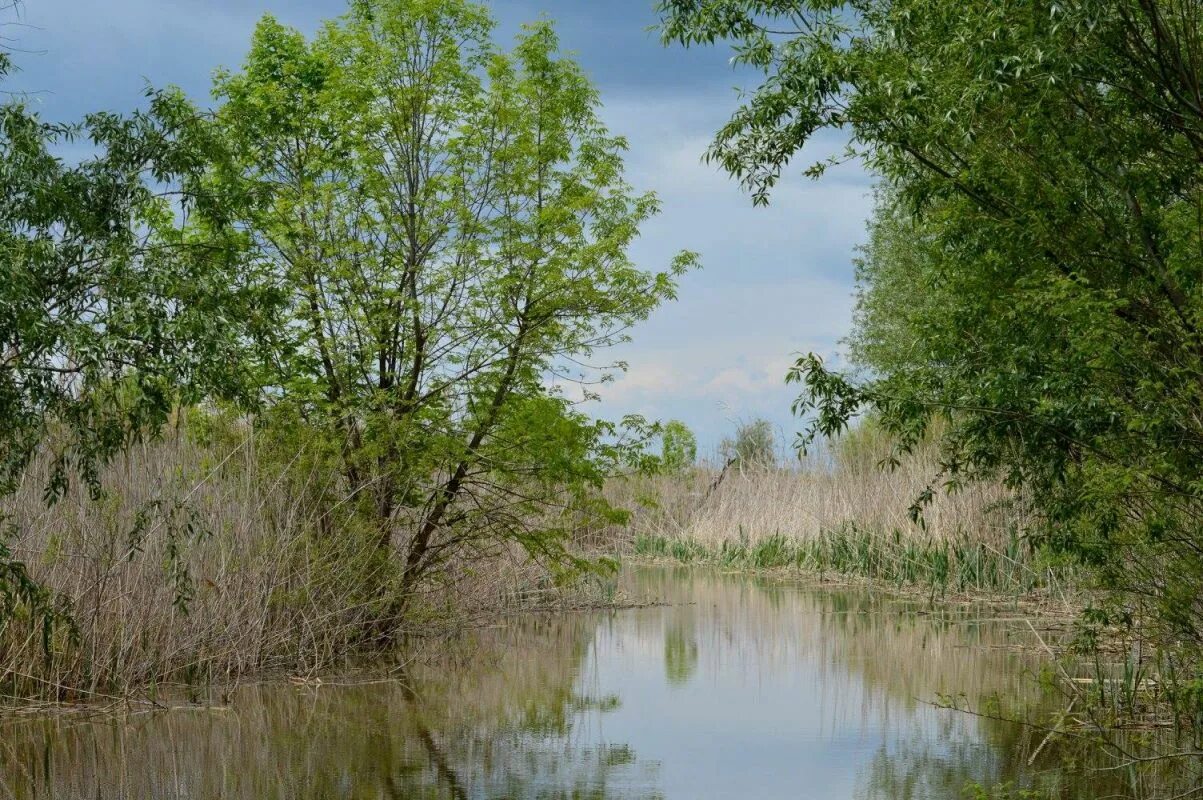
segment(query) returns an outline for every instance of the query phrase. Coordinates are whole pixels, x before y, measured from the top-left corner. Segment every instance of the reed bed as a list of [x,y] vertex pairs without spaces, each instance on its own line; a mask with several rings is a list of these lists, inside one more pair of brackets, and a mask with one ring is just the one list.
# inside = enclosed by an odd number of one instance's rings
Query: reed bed
[[938,487],[917,522],[909,511],[940,469],[934,448],[922,448],[893,470],[878,467],[885,444],[860,440],[842,450],[837,446],[827,458],[787,467],[773,465],[741,470],[703,466],[680,474],[629,478],[608,488],[614,502],[636,509],[629,526],[609,533],[613,547],[630,556],[709,564],[738,569],[799,569],[825,576],[841,576],[927,589],[940,594],[1007,594],[1058,593],[1072,576],[1066,567],[1053,568],[1031,547],[1024,535],[1028,522],[1022,502],[1000,484],[975,484],[949,494]]
[[[48,628],[22,608],[0,621],[0,705],[21,706],[47,702],[101,701],[138,696],[153,698],[165,684],[227,685],[248,675],[272,672],[307,674],[344,667],[366,655],[379,656],[378,625],[398,579],[397,560],[380,556],[376,536],[355,523],[339,475],[303,467],[303,454],[282,465],[261,456],[255,436],[248,431],[228,442],[205,443],[181,429],[160,441],[139,447],[113,462],[100,478],[105,491],[98,500],[76,482],[59,502],[48,507],[41,494],[50,465],[46,456],[33,465],[18,492],[0,503],[0,515],[10,527],[8,546],[34,579],[51,590],[64,621]],[[472,554],[473,563],[453,562],[413,605],[401,633],[425,638],[440,636],[504,609],[553,602],[556,591],[544,570],[518,553],[504,549]]]

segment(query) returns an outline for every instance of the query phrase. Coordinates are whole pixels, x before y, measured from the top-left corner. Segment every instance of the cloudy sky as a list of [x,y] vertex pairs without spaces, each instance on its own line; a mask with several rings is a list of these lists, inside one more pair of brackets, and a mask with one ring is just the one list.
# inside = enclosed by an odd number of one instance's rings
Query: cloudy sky
[[[795,429],[788,410],[794,392],[782,382],[794,353],[814,350],[832,357],[849,328],[852,299],[852,257],[871,205],[869,178],[853,164],[830,172],[819,183],[798,177],[780,183],[769,208],[755,208],[732,180],[700,160],[709,138],[736,105],[736,88],[751,77],[733,72],[726,49],[664,49],[650,28],[656,21],[652,0],[492,0],[501,39],[509,41],[521,23],[545,14],[556,20],[564,48],[573,51],[601,90],[608,125],[629,138],[628,179],[639,188],[658,191],[664,213],[646,227],[633,255],[646,268],[662,267],[681,248],[700,252],[704,267],[682,279],[679,299],[635,331],[635,340],[619,354],[631,365],[628,373],[606,388],[597,414],[636,412],[660,419],[679,418],[696,430],[704,450],[713,447],[736,420],[765,416],[788,435]],[[27,90],[46,118],[66,121],[91,110],[128,110],[141,104],[146,83],[177,85],[207,103],[213,68],[241,64],[255,20],[266,11],[308,33],[344,8],[340,0],[24,0],[20,25],[5,29],[21,71],[9,87]],[[840,148],[839,141],[815,142],[814,155]]]

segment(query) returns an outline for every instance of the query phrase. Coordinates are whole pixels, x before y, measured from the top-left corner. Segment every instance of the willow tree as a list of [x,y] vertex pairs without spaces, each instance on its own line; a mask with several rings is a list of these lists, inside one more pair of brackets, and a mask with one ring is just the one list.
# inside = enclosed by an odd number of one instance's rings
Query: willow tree
[[763,71],[765,79],[719,133],[711,154],[764,200],[804,143],[822,130],[847,135],[850,146],[887,186],[861,270],[862,298],[854,352],[869,369],[860,375],[834,374],[810,356],[792,374],[806,386],[798,408],[812,415],[811,435],[839,430],[857,410],[867,407],[905,444],[918,442],[934,418],[944,418],[942,484],[999,476],[1022,488],[1040,522],[1034,538],[1092,564],[1117,603],[1117,620],[1137,613],[1164,626],[1162,644],[1181,643],[1193,649],[1194,668],[1203,657],[1203,306],[1203,6],[1193,0],[1090,0],[967,2],[939,0],[663,0],[667,38],[690,43],[730,39],[741,62]]
[[625,338],[625,331],[673,294],[673,276],[692,261],[685,253],[664,272],[643,272],[625,254],[640,225],[658,210],[654,195],[634,193],[623,178],[624,139],[610,135],[598,119],[599,97],[576,64],[558,54],[557,38],[547,22],[525,28],[510,53],[491,44],[492,23],[484,8],[461,0],[354,2],[346,16],[325,26],[311,42],[267,16],[259,23],[243,70],[218,77],[219,122],[236,157],[213,176],[252,242],[250,271],[284,292],[290,313],[266,393],[279,415],[290,415],[334,444],[348,488],[374,523],[382,553],[400,552],[405,593],[455,552],[515,541],[555,566],[571,562],[563,538],[577,514],[606,510],[590,493],[627,452],[616,426],[589,420],[557,386],[605,378],[602,351]]
[[[77,123],[54,123],[40,118],[19,95],[9,95],[0,108],[0,502],[24,482],[42,478],[29,469],[39,452],[49,459],[43,492],[48,503],[61,498],[72,480],[81,479],[94,497],[101,493],[102,466],[139,438],[155,436],[174,408],[209,396],[246,397],[247,334],[271,309],[243,280],[231,257],[239,250],[221,236],[200,238],[181,223],[205,198],[195,190],[218,144],[178,91],[151,92],[147,109],[126,116],[100,111]],[[24,533],[0,511],[0,640],[22,618],[46,623],[45,634],[57,612],[47,590],[36,583],[8,545]],[[62,145],[78,138],[90,142],[87,155],[73,161],[62,158]],[[0,85],[13,67],[7,53],[0,48]]]

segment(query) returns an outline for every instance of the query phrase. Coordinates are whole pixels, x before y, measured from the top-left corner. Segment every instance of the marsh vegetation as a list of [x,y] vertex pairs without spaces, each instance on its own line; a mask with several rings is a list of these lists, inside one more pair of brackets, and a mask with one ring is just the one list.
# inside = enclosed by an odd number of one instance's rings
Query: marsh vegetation
[[[804,170],[816,179],[843,160],[858,160],[878,183],[867,244],[855,257],[857,310],[840,363],[807,354],[782,378],[797,385],[798,438],[786,445],[766,421],[742,421],[708,464],[684,422],[591,416],[588,403],[624,368],[614,349],[675,292],[699,257],[685,249],[658,266],[635,263],[630,248],[660,203],[625,174],[626,139],[602,123],[602,97],[544,18],[501,43],[489,8],[466,0],[357,0],[309,37],[266,15],[251,32],[244,63],[215,71],[211,105],[153,84],[140,110],[45,121],[25,96],[4,93],[0,113],[0,699],[13,717],[58,710],[0,743],[7,794],[269,796],[345,788],[347,763],[372,763],[363,785],[400,796],[656,796],[662,781],[643,749],[592,734],[639,686],[604,692],[626,654],[663,658],[664,682],[646,697],[663,716],[718,703],[798,701],[797,680],[818,685],[822,719],[846,734],[845,698],[859,706],[875,756],[843,749],[861,777],[831,793],[868,797],[1189,797],[1203,792],[1203,394],[1203,5],[1193,0],[1070,0],[1044,3],[935,0],[663,0],[657,4],[665,44],[732,46],[735,64],[757,79],[707,154],[764,205],[803,148],[821,134],[847,138],[847,153]],[[671,561],[864,586],[816,590],[666,571],[619,573],[617,558]],[[546,611],[621,606],[624,588],[707,605],[573,617]],[[318,676],[365,670],[396,682],[316,691]],[[128,756],[120,774],[86,762],[108,731]],[[246,782],[210,772],[202,738],[227,760],[249,759]],[[456,642],[492,658],[451,668],[435,651]],[[695,797],[700,787],[664,761],[663,786]],[[747,695],[741,669],[775,682],[773,698]],[[683,701],[700,670],[727,692]],[[59,723],[100,707],[124,716],[76,728]],[[267,744],[248,750],[238,730],[243,712]],[[244,682],[287,674],[310,692]],[[714,755],[727,776],[774,781]],[[17,64],[0,38],[0,89]],[[324,750],[302,754],[290,742],[295,728]],[[290,764],[288,775],[255,772],[265,760]],[[522,610],[544,613],[482,633]],[[763,731],[739,730],[772,753]],[[1020,628],[994,625],[1001,607]]]
[[869,421],[829,443],[822,452],[800,460],[789,456],[768,424],[743,424],[742,431],[755,430],[754,443],[743,443],[742,450],[762,453],[754,458],[728,456],[716,463],[612,481],[607,491],[615,503],[634,510],[628,524],[612,532],[609,546],[638,557],[667,557],[686,563],[709,563],[730,568],[762,569],[791,568],[821,577],[870,580],[938,595],[1023,596],[1032,601],[1042,597],[1065,607],[1079,585],[1072,566],[1036,550],[1027,539],[1028,514],[1016,493],[998,483],[977,483],[958,493],[941,493],[917,515],[914,505],[940,464],[935,441],[928,441],[887,471],[879,463],[890,455],[891,437]]

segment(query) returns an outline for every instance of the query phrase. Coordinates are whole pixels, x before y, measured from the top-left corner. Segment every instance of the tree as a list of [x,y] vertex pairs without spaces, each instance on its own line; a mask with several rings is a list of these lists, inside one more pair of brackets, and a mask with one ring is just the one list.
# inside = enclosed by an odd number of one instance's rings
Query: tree
[[662,451],[661,458],[664,469],[671,473],[680,473],[690,468],[695,464],[697,457],[697,445],[696,438],[693,433],[685,423],[678,420],[672,420],[665,424],[662,433]]
[[625,331],[674,293],[673,277],[694,260],[683,253],[667,272],[647,273],[630,262],[625,249],[658,206],[651,194],[635,194],[622,178],[623,139],[610,135],[597,118],[598,96],[576,64],[561,55],[550,23],[525,27],[512,53],[502,53],[489,42],[493,24],[484,8],[462,0],[353,2],[346,17],[325,26],[311,42],[267,16],[258,24],[243,71],[218,76],[219,126],[236,160],[214,171],[212,180],[251,239],[250,274],[287,296],[288,315],[265,392],[277,418],[294,418],[331,441],[351,493],[374,524],[382,554],[402,553],[401,594],[406,599],[418,581],[460,551],[491,549],[513,541],[552,565],[580,565],[562,546],[575,514],[607,511],[591,491],[632,450],[616,425],[589,420],[555,387],[564,381],[601,379],[596,370],[567,371],[625,338]]
[[763,418],[738,423],[734,436],[723,440],[720,444],[720,452],[729,465],[733,465],[742,471],[752,469],[761,469],[773,466],[777,463],[776,443],[772,424]]
[[1200,268],[1203,134],[1200,6],[1192,1],[1144,0],[978,3],[878,0],[833,3],[816,0],[669,0],[663,4],[666,38],[687,43],[732,39],[738,62],[763,70],[766,80],[719,133],[710,153],[766,203],[774,183],[804,143],[823,128],[848,133],[849,150],[880,176],[887,190],[861,270],[863,292],[854,349],[867,371],[857,375],[832,373],[814,355],[801,360],[791,376],[806,387],[796,409],[812,417],[805,440],[839,431],[860,409],[871,409],[904,449],[918,442],[934,418],[943,418],[941,484],[998,475],[1024,490],[1042,521],[1034,539],[1095,566],[1103,585],[1114,589],[1118,620],[1149,609],[1170,642],[1203,647],[1203,544],[1198,533],[1203,513],[1203,272]]
[[[148,110],[123,117],[110,113],[92,113],[80,124],[47,124],[15,97],[0,106],[0,499],[11,493],[26,474],[32,457],[44,447],[52,463],[44,494],[49,503],[58,499],[76,475],[98,496],[100,466],[142,436],[155,435],[173,408],[212,394],[239,397],[245,384],[235,365],[244,364],[245,331],[267,306],[238,277],[225,242],[187,231],[179,222],[205,200],[194,191],[215,144],[191,107],[177,91],[150,92]],[[51,599],[5,545],[20,532],[6,527],[0,535],[0,632],[8,625],[18,604],[37,614],[49,610]],[[55,148],[80,137],[90,140],[92,153],[76,163],[65,163]],[[8,55],[0,51],[0,81],[12,69]]]

